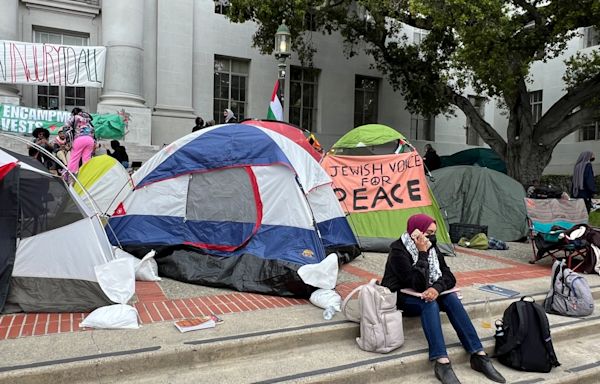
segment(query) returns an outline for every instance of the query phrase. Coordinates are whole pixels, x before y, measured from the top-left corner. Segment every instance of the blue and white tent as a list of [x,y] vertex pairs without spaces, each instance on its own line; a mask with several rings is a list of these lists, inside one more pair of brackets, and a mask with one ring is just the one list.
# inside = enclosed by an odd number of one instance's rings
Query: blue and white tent
[[358,254],[357,242],[333,191],[330,178],[315,159],[300,146],[281,134],[268,129],[242,124],[226,124],[194,132],[163,148],[132,176],[134,189],[119,206],[110,220],[107,232],[113,244],[121,243],[127,251],[139,255],[157,248],[160,275],[195,284],[228,287],[242,291],[306,297],[313,290],[298,277],[297,270],[303,265],[321,262],[329,252],[337,252],[349,261]]

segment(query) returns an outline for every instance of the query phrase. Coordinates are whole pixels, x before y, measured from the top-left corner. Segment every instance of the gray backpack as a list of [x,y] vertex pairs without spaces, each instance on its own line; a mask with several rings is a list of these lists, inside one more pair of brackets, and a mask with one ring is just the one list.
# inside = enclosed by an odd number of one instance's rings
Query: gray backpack
[[568,268],[564,260],[560,261],[556,260],[552,269],[552,276],[551,287],[545,299],[544,306],[547,313],[569,316],[580,317],[592,314],[594,307],[594,300],[587,280],[582,276]]
[[[353,290],[345,299],[342,304],[342,311],[348,320],[360,323],[360,337],[356,338],[359,347],[363,350],[372,352],[385,353],[389,352],[399,347],[404,343],[404,339],[402,317],[402,312],[397,309],[396,305],[397,293],[392,293],[388,288],[378,285],[374,278],[367,284],[361,285]],[[355,317],[348,313],[347,308],[348,301],[358,292],[358,300],[359,318]]]

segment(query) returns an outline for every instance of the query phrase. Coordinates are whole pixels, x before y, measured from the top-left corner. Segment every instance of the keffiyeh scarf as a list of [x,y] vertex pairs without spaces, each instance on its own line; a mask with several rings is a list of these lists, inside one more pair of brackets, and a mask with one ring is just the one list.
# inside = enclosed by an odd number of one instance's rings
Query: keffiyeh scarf
[[[431,247],[428,252],[429,275],[428,280],[428,286],[430,286],[440,278],[442,274],[440,268],[439,261],[435,247]],[[402,242],[405,247],[411,255],[413,260],[413,265],[415,265],[418,260],[418,256],[419,252],[414,241],[406,231],[401,237]]]

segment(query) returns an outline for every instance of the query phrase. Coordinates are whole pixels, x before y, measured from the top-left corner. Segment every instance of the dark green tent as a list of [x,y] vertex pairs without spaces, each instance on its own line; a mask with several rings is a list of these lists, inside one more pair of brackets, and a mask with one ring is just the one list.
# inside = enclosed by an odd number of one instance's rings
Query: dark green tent
[[446,167],[460,165],[474,165],[489,168],[502,173],[507,174],[507,169],[505,163],[496,152],[488,148],[473,148],[458,152],[448,156],[441,156],[441,168]]
[[486,225],[488,229],[488,236],[505,241],[516,241],[526,236],[528,230],[524,200],[525,196],[525,190],[519,182],[506,175],[488,168],[473,166],[453,166],[432,171],[433,180],[430,180],[430,187],[438,202],[441,210],[445,212],[448,224],[456,223]]

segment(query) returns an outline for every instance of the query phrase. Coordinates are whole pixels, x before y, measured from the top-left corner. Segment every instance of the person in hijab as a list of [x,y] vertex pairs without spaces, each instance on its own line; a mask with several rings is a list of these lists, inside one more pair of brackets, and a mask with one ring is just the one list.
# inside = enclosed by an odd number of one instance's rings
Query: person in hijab
[[[453,370],[447,352],[441,325],[440,311],[445,311],[465,350],[471,355],[470,362],[471,368],[482,373],[491,380],[505,384],[505,379],[495,368],[485,352],[475,329],[456,292],[439,294],[455,287],[456,279],[445,262],[444,258],[436,244],[436,234],[437,226],[434,219],[424,214],[416,214],[409,218],[407,224],[407,232],[403,233],[400,238],[391,245],[381,285],[387,287],[393,292],[397,292],[397,307],[407,316],[420,316],[423,330],[429,346],[429,360],[434,362],[434,375],[444,384],[455,384],[460,383]],[[419,297],[400,292],[401,289],[410,289],[423,294]]]
[[225,118],[225,123],[233,123],[237,122],[237,119],[235,115],[231,109],[225,109],[223,114]]
[[572,196],[575,198],[581,198],[584,200],[588,213],[590,212],[592,205],[591,199],[596,192],[596,188],[593,170],[591,162],[592,162],[596,159],[592,151],[584,151],[579,156],[575,165],[572,180]]

